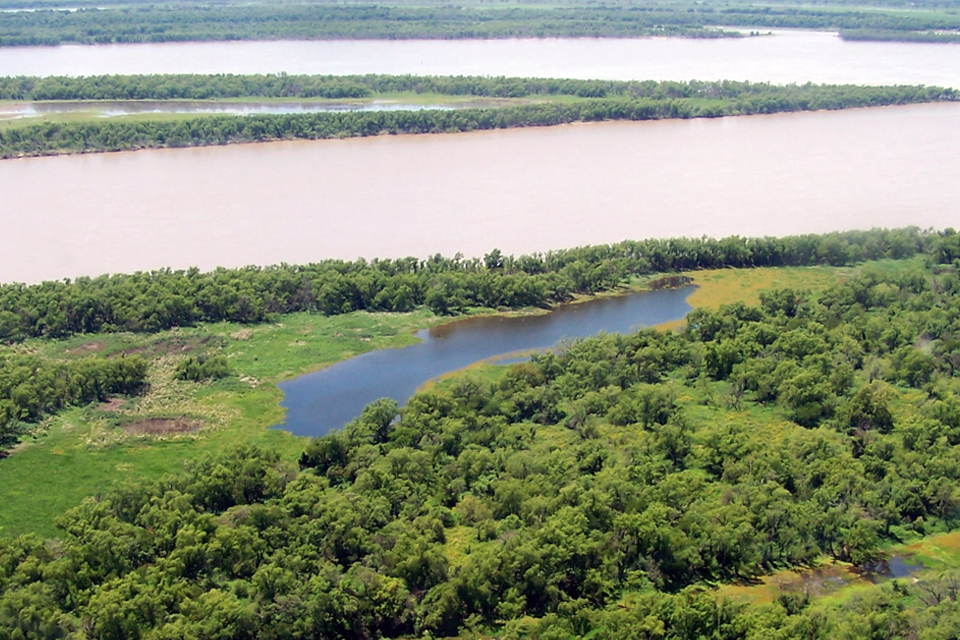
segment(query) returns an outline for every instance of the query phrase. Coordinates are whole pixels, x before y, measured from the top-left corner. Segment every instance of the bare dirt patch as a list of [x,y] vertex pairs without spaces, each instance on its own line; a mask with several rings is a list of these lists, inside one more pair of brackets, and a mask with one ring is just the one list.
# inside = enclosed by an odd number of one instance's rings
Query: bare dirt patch
[[162,435],[168,435],[194,432],[200,429],[203,425],[203,421],[183,418],[150,418],[127,424],[123,426],[124,431],[131,434]]
[[131,348],[123,351],[122,355],[126,356],[133,355],[141,355],[147,357],[157,357],[170,354],[177,354],[189,352],[201,348],[205,348],[209,346],[213,336],[193,337],[186,338],[179,336],[172,336],[160,340],[150,345]]
[[95,353],[103,350],[106,344],[102,341],[92,341],[80,345],[72,349],[66,350],[70,355],[78,354]]
[[126,404],[126,400],[122,398],[113,398],[97,406],[97,411],[115,411],[121,408]]

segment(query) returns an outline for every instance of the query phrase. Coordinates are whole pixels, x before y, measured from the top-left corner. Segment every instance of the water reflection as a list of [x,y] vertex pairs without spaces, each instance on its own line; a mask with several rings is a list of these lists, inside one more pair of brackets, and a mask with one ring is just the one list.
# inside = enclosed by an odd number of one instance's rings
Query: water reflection
[[566,339],[586,337],[601,332],[622,332],[683,318],[691,308],[685,300],[694,287],[686,286],[678,289],[653,291],[595,300],[580,304],[562,306],[548,314],[517,317],[489,317],[468,319],[420,332],[423,342],[405,348],[377,350],[280,384],[285,396],[282,404],[287,410],[286,421],[279,427],[301,436],[320,436],[339,428],[358,415],[367,404],[381,397],[393,398],[402,404],[424,383],[438,376],[495,356],[551,347]]
[[860,567],[859,572],[861,577],[872,583],[877,583],[891,579],[906,578],[925,567],[918,559],[908,555],[894,555],[889,557],[866,563]]

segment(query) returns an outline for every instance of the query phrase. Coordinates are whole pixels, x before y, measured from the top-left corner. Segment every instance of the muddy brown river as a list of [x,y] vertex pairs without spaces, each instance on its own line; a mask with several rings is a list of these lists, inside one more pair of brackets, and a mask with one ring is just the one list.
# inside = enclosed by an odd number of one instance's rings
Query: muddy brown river
[[678,80],[746,80],[782,83],[931,84],[960,88],[960,45],[950,44],[842,41],[835,33],[785,29],[772,36],[725,39],[640,38],[636,39],[601,38],[469,40],[218,42],[0,48],[0,75],[83,75],[117,73],[319,73],[342,74],[367,73],[589,78],[628,80],[637,79]]
[[957,227],[960,216],[960,103],[704,120],[589,124],[448,135],[401,136],[7,160],[0,162],[0,190],[5,231],[0,237],[0,281],[26,281],[155,268],[307,262],[327,258],[427,256],[433,253],[481,255],[495,246],[511,254],[645,237],[752,235],[777,235],[884,226]]

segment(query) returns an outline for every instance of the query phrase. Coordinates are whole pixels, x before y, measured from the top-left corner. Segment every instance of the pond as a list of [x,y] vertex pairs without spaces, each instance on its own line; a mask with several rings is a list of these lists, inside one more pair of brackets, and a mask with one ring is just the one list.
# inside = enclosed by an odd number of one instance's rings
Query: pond
[[285,423],[276,426],[300,436],[318,437],[338,429],[357,416],[368,403],[383,397],[392,398],[402,405],[425,383],[440,376],[495,357],[501,363],[520,361],[531,351],[547,349],[568,340],[586,337],[602,332],[621,333],[683,318],[691,309],[686,300],[695,287],[689,285],[678,288],[650,291],[597,299],[577,304],[562,305],[546,314],[521,316],[489,316],[464,319],[419,332],[422,342],[404,348],[376,350],[279,384],[285,396],[281,404],[287,411]]
[[860,577],[872,583],[879,583],[891,579],[905,578],[925,568],[922,562],[910,555],[895,555],[890,556],[866,563],[859,568]]

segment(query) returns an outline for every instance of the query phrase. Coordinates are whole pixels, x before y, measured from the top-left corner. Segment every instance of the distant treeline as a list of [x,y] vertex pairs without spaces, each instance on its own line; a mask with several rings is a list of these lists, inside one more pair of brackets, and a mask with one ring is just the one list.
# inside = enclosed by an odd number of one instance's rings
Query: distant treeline
[[64,122],[48,122],[0,130],[0,158],[172,147],[203,146],[295,139],[309,140],[380,135],[458,132],[611,120],[646,120],[728,116],[917,103],[958,99],[958,93],[953,90],[918,86],[872,87],[813,85],[781,87],[762,85],[762,90],[753,90],[757,85],[744,85],[741,89],[723,94],[718,90],[714,98],[645,98],[615,97],[473,109],[372,112],[337,112],[294,114],[265,114],[246,116],[188,116],[174,120],[95,120]]
[[618,7],[476,8],[446,6],[415,7],[276,5],[251,5],[233,6],[144,6],[106,9],[46,10],[0,13],[0,46],[227,40],[302,39],[364,39],[562,37],[638,37],[656,35],[695,37],[739,37],[740,33],[721,30],[726,25],[768,28],[805,28],[839,30],[866,30],[906,33],[960,28],[960,17],[938,13],[907,12],[780,6],[719,6],[699,4],[669,6],[646,4]]
[[827,99],[858,104],[878,99],[884,102],[942,99],[957,99],[956,90],[910,86],[873,88],[854,85],[784,85],[731,81],[630,81],[468,76],[364,75],[291,75],[285,74],[245,75],[223,74],[155,74],[151,75],[102,75],[98,76],[0,77],[0,100],[210,100],[236,98],[367,98],[379,94],[403,92],[499,98],[518,98],[552,96],[574,96],[584,98],[605,98],[612,97],[659,100],[689,98],[724,100],[787,98],[801,105]]
[[740,36],[739,33],[706,28],[697,15],[670,10],[660,11],[577,8],[523,9],[519,8],[473,9],[454,7],[399,7],[353,6],[349,7],[248,5],[244,6],[203,6],[145,7],[67,11],[46,10],[0,14],[0,46],[80,44],[228,40],[305,39],[371,39],[555,37],[631,37],[657,35],[700,37]]
[[844,30],[839,33],[845,40],[858,41],[891,41],[914,42],[947,43],[953,43],[960,42],[960,32],[916,31],[900,31],[869,29],[858,29],[854,30]]
[[776,6],[762,6],[715,8],[708,5],[702,9],[703,25],[733,25],[745,27],[753,26],[771,28],[797,28],[846,31],[865,30],[904,34],[907,38],[911,32],[956,29],[960,28],[960,16],[940,13],[881,11],[867,9],[838,11],[834,8],[827,8]]
[[144,386],[147,370],[147,361],[138,356],[110,359],[96,356],[67,361],[50,360],[32,354],[7,351],[0,354],[0,453],[17,439],[26,423],[34,422],[67,406],[105,400],[111,395],[136,393]]
[[15,342],[32,337],[60,337],[72,334],[111,331],[153,332],[203,321],[262,322],[276,314],[311,312],[332,315],[359,310],[404,312],[425,305],[438,314],[455,314],[472,307],[511,308],[548,305],[568,300],[575,294],[590,294],[617,288],[634,276],[705,268],[828,265],[838,266],[864,260],[929,255],[933,262],[949,263],[960,258],[960,236],[953,231],[927,232],[909,228],[770,238],[681,239],[632,241],[512,257],[495,250],[480,259],[445,258],[354,261],[329,260],[307,265],[218,269],[212,272],[169,270],[42,283],[37,285],[9,284],[0,286],[0,341]]

